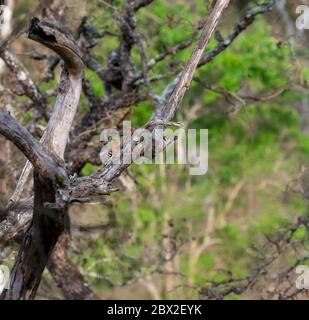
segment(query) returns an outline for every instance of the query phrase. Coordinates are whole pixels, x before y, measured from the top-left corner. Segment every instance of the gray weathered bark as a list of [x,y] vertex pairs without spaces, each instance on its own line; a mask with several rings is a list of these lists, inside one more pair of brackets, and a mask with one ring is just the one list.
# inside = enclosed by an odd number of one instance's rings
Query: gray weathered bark
[[[68,226],[68,216],[66,206],[59,208],[47,207],[47,204],[55,204],[57,191],[68,183],[65,169],[59,170],[63,164],[63,156],[73,119],[78,105],[81,87],[83,65],[81,52],[76,44],[66,35],[61,32],[54,26],[34,18],[29,29],[29,38],[50,48],[60,55],[64,62],[59,92],[54,111],[48,124],[46,132],[46,139],[42,146],[37,142],[20,126],[13,122],[8,114],[1,114],[9,123],[7,132],[1,129],[1,133],[15,143],[28,158],[34,167],[34,207],[32,223],[25,235],[13,268],[10,280],[10,289],[4,292],[2,296],[3,299],[28,299],[34,298],[43,272],[54,247],[59,237]],[[44,152],[44,146],[48,150],[51,156]],[[4,122],[0,119],[0,123],[4,126]],[[54,157],[54,161],[48,159]]]

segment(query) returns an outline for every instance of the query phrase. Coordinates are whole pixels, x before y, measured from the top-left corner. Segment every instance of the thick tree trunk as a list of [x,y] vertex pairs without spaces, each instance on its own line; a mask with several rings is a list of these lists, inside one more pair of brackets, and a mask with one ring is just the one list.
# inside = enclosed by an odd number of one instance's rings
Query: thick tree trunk
[[78,269],[70,260],[67,253],[69,246],[70,240],[68,234],[64,233],[60,238],[58,242],[55,247],[48,264],[48,268],[53,278],[62,292],[65,298],[71,300],[96,300],[100,298],[94,294],[85,281]]
[[12,289],[7,291],[3,298],[16,300],[21,299],[33,299],[40,283],[41,277],[52,251],[59,237],[64,230],[67,217],[67,213],[66,209],[58,210],[44,208],[45,203],[51,203],[55,202],[55,188],[43,180],[39,174],[35,171],[34,176],[34,191],[35,193],[33,219],[32,223],[25,235],[14,266],[11,276],[11,281]]

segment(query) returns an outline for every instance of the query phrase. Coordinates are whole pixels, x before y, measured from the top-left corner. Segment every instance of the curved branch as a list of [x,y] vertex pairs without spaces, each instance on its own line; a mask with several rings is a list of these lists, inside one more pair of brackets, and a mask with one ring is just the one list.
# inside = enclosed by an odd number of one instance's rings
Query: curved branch
[[16,121],[8,112],[0,111],[0,134],[1,134],[14,143],[27,158],[32,164],[37,172],[44,178],[54,182],[56,181],[56,176],[63,176],[63,179],[66,175],[64,169],[59,166],[58,164],[42,145],[30,134],[28,130]]
[[81,90],[83,65],[82,54],[80,49],[71,37],[63,33],[55,26],[35,18],[31,22],[28,34],[29,38],[55,51],[63,60],[65,64],[61,77],[59,92],[53,113],[47,127],[43,144],[48,145],[59,157],[63,158],[63,157],[69,134],[79,101]]
[[80,49],[75,42],[69,35],[65,34],[56,26],[44,21],[41,21],[37,18],[33,18],[31,22],[30,27],[28,33],[28,37],[33,40],[51,49],[57,53],[61,57],[69,71],[70,75],[75,75],[79,77],[83,70],[83,64],[82,53]]

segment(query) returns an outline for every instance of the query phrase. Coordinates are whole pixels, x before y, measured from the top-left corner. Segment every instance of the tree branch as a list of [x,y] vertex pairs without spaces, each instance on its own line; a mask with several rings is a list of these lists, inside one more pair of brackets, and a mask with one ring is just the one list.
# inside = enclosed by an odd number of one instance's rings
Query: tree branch
[[24,94],[32,100],[35,108],[37,109],[40,115],[47,119],[47,102],[46,98],[35,85],[33,81],[30,77],[26,69],[16,57],[16,56],[7,49],[1,52],[0,53],[0,59],[1,57],[11,72],[14,74],[24,90]]
[[194,74],[202,56],[206,47],[209,42],[212,35],[217,25],[222,12],[228,5],[230,1],[228,0],[218,0],[215,6],[206,20],[203,27],[202,32],[197,44],[194,49],[192,54],[184,69],[179,77],[178,82],[172,94],[168,100],[166,104],[162,109],[158,109],[155,116],[153,120],[163,119],[166,121],[170,121],[174,115],[177,109],[192,81]]
[[244,18],[240,22],[236,24],[233,30],[226,38],[222,38],[219,42],[217,46],[208,52],[203,55],[199,62],[198,67],[203,66],[213,60],[213,58],[219,54],[232,44],[233,41],[245,30],[253,23],[256,17],[261,14],[264,14],[272,10],[274,4],[274,0],[267,0],[266,2],[253,8],[248,10]]
[[0,133],[15,144],[20,150],[28,159],[32,164],[37,172],[44,178],[54,182],[56,182],[56,177],[57,175],[65,177],[65,170],[60,166],[58,164],[42,145],[30,134],[28,130],[16,121],[8,112],[0,111]]

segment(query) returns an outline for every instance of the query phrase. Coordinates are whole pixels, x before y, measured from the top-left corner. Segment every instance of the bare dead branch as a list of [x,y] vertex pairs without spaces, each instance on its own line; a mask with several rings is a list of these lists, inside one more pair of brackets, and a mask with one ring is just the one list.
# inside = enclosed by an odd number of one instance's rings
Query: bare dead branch
[[37,172],[39,172],[42,177],[56,183],[56,177],[58,174],[60,178],[62,175],[64,180],[65,176],[65,170],[60,167],[57,163],[47,151],[29,132],[26,128],[21,125],[7,112],[0,111],[0,134],[1,134],[14,143],[29,160],[32,164]]
[[244,18],[238,23],[236,25],[231,33],[226,37],[221,39],[216,47],[203,55],[203,56],[199,62],[198,67],[203,66],[211,61],[219,54],[232,44],[233,41],[245,30],[253,23],[256,17],[261,14],[264,14],[272,10],[274,4],[274,0],[268,0],[262,4],[255,7],[247,11]]
[[5,51],[0,51],[0,56],[6,64],[10,71],[14,74],[24,90],[24,94],[30,98],[33,102],[35,107],[38,111],[46,120],[48,112],[47,108],[47,102],[46,98],[35,85],[28,73],[28,72],[18,59],[17,59],[15,55],[8,50],[3,50]]
[[189,60],[181,74],[178,82],[172,94],[163,108],[157,111],[154,119],[163,119],[166,121],[170,121],[174,115],[180,103],[183,98],[185,93],[189,87],[193,78],[196,69],[200,61],[204,51],[211,37],[213,32],[217,25],[222,12],[228,5],[230,1],[219,0],[210,14],[207,18],[204,24],[200,38],[197,44],[194,49],[192,54]]

